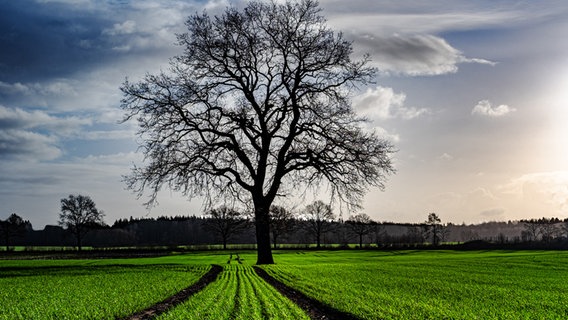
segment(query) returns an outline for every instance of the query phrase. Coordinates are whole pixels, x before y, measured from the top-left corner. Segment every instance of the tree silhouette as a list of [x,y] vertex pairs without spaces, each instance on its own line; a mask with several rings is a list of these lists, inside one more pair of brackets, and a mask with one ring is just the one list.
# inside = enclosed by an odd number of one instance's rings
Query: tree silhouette
[[359,242],[359,247],[362,248],[362,242],[363,236],[367,235],[373,231],[372,219],[368,215],[364,213],[360,213],[350,217],[346,222],[346,223],[349,228],[354,234],[358,236]]
[[104,213],[96,208],[95,202],[88,196],[78,195],[69,195],[67,198],[61,199],[61,212],[59,216],[59,225],[60,225],[66,228],[75,236],[78,250],[82,251],[82,240],[87,232],[94,227],[97,227],[104,223],[103,221]]
[[223,249],[227,249],[227,244],[233,237],[247,228],[248,221],[243,217],[242,213],[234,209],[223,206],[220,208],[209,210],[207,214],[208,218],[205,223],[205,228],[210,231],[216,234],[222,240]]
[[223,14],[212,18],[207,13],[192,15],[186,21],[188,32],[177,37],[184,53],[171,60],[168,72],[147,76],[138,83],[125,82],[121,88],[124,94],[121,106],[126,113],[124,121],[135,119],[139,122],[139,132],[146,163],[145,167],[134,167],[132,173],[125,178],[127,185],[140,196],[148,189],[152,192],[147,205],[153,204],[159,191],[164,185],[189,197],[203,196],[208,207],[220,200],[236,200],[253,205],[257,245],[257,264],[273,264],[270,242],[269,210],[276,197],[301,193],[305,190],[317,190],[325,184],[334,198],[349,206],[357,207],[369,186],[384,188],[385,177],[394,171],[391,162],[392,145],[371,132],[362,129],[362,119],[353,114],[350,99],[357,86],[369,83],[376,70],[368,66],[368,56],[359,61],[351,61],[352,45],[328,28],[316,1],[303,0],[296,2],[251,2],[242,10],[227,8]]
[[289,232],[293,229],[295,224],[294,213],[291,211],[281,206],[276,205],[272,205],[269,212],[270,220],[270,230],[272,237],[272,242],[275,249],[279,238]]
[[318,200],[311,204],[307,205],[304,211],[303,215],[306,220],[305,226],[307,230],[315,239],[317,248],[321,248],[321,236],[326,233],[333,229],[332,223],[335,218],[330,205]]
[[24,221],[20,216],[13,212],[5,221],[0,220],[0,234],[3,240],[6,247],[6,251],[10,250],[11,243],[13,238],[20,237],[24,235],[28,229],[32,229],[28,221]]
[[522,231],[522,235],[525,241],[536,241],[540,235],[540,226],[537,219],[532,219],[530,220],[524,220],[524,230]]
[[426,222],[426,230],[427,234],[431,237],[433,246],[438,246],[443,238],[444,228],[439,217],[436,213],[430,213]]

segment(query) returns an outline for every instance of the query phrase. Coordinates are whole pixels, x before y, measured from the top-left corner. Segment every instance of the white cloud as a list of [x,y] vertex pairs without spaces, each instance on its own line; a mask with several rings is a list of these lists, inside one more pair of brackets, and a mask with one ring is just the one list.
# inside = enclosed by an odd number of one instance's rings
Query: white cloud
[[0,105],[0,130],[25,129],[25,130],[44,129],[51,131],[52,134],[56,136],[68,136],[77,133],[81,127],[92,125],[92,120],[85,118],[81,118],[72,116],[64,117],[58,117],[50,115],[44,111],[38,110],[27,111],[19,108],[8,108]]
[[451,155],[447,153],[444,153],[437,158],[444,161],[450,161],[454,159],[455,158]]
[[403,93],[395,93],[392,88],[378,86],[375,88],[369,88],[362,94],[354,98],[354,108],[361,114],[367,117],[371,120],[382,120],[394,118],[411,119],[422,115],[428,113],[428,110],[424,108],[407,107],[403,106],[407,96]]
[[57,139],[52,137],[36,133],[22,130],[4,130],[0,129],[0,159],[8,160],[39,161],[56,159],[62,155],[62,151],[57,145]]
[[8,83],[1,81],[0,82],[0,92],[6,94],[29,94],[30,89],[25,85],[19,82],[13,83]]
[[103,34],[114,35],[122,35],[131,34],[135,32],[136,30],[136,22],[132,20],[128,20],[122,23],[118,23],[114,24],[112,28],[105,29],[103,30]]
[[[541,4],[529,2],[516,6],[512,6],[507,3],[493,2],[488,7],[485,2],[475,1],[410,1],[372,2],[365,0],[342,1],[338,0],[328,0],[321,4],[325,7],[325,12],[329,17],[330,23],[343,30],[351,30],[357,28],[370,33],[380,31],[386,32],[421,33],[438,34],[449,31],[465,31],[492,28],[510,28],[516,26],[530,24],[532,19],[545,18],[552,14],[558,14],[559,10],[558,6],[545,6]],[[527,19],[529,15],[531,19]]]
[[226,8],[227,7],[230,5],[228,1],[226,0],[209,0],[204,6],[204,8],[208,11],[212,11]]
[[373,64],[383,73],[405,74],[414,76],[421,75],[437,75],[456,72],[461,53],[456,49],[452,47],[444,40],[438,37],[430,35],[404,35],[396,34],[389,37],[368,36],[365,48],[370,53],[373,58]]
[[452,46],[444,39],[434,35],[424,34],[395,34],[388,36],[377,34],[363,34],[361,35],[352,35],[355,39],[354,43],[355,49],[358,54],[369,53],[372,59],[372,65],[376,66],[381,73],[388,74],[418,76],[428,76],[445,74],[457,72],[459,63],[479,63],[491,65],[495,63],[484,59],[474,58],[468,58],[460,51]]
[[36,161],[51,160],[59,158],[64,152],[62,147],[66,140],[110,140],[133,139],[135,135],[134,127],[128,126],[122,129],[117,129],[113,126],[102,126],[107,130],[86,130],[86,128],[98,125],[95,119],[83,117],[60,115],[51,115],[41,110],[34,110],[28,111],[18,108],[8,108],[0,105],[0,157],[6,159],[12,159]]
[[460,61],[460,62],[467,63],[472,63],[483,64],[493,66],[497,65],[497,62],[491,61],[485,59],[475,58],[470,58],[462,57]]
[[[568,209],[568,171],[555,171],[551,172],[542,172],[525,174],[511,180],[505,184],[498,187],[503,194],[512,196],[518,206],[518,210],[531,211],[527,213],[535,217],[558,215],[564,217]],[[548,207],[546,211],[541,210],[544,207]]]
[[101,131],[93,130],[91,131],[85,132],[80,135],[79,134],[79,138],[86,140],[111,140],[130,139],[134,139],[136,131],[132,130],[113,130]]
[[385,139],[392,142],[397,143],[400,141],[400,135],[395,133],[390,133],[385,129],[381,127],[373,127],[372,130],[373,131],[381,138]]
[[493,117],[501,117],[517,110],[507,105],[500,105],[496,107],[492,106],[491,102],[488,100],[481,100],[472,110],[471,114],[476,114],[484,116]]
[[72,81],[64,79],[56,79],[46,83],[22,83],[18,82],[14,83],[8,83],[0,81],[0,92],[8,95],[42,96],[54,96],[70,98],[79,95],[75,89]]

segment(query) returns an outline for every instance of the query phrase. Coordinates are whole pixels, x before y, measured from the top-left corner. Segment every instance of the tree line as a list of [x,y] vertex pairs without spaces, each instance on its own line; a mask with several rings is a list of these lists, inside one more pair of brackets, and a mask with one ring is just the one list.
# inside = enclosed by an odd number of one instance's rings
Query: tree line
[[[568,236],[568,219],[546,218],[504,222],[491,222],[475,225],[443,223],[437,213],[429,213],[425,222],[412,224],[377,222],[364,213],[353,214],[344,220],[334,212],[331,205],[318,200],[306,205],[302,210],[292,210],[283,206],[272,205],[269,211],[270,235],[273,248],[277,248],[281,245],[311,246],[318,248],[333,244],[346,247],[352,243],[362,248],[371,245],[375,247],[426,246],[437,247],[443,244],[483,241],[496,244],[527,243],[565,243]],[[220,244],[225,250],[229,244],[256,244],[254,215],[249,212],[226,206],[222,206],[206,211],[202,216],[163,216],[156,218],[122,218],[109,225],[104,222],[104,212],[98,209],[91,197],[80,195],[71,195],[61,200],[61,210],[57,226],[49,226],[40,231],[33,230],[31,223],[14,213],[5,220],[0,220],[0,235],[5,249],[9,250],[15,246],[72,246],[80,250],[84,245],[96,247],[124,247],[202,245]]]

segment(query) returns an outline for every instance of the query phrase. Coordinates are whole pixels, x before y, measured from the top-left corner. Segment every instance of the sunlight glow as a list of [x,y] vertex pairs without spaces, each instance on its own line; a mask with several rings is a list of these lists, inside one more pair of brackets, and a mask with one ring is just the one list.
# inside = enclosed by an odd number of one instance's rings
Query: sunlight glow
[[568,60],[565,68],[559,72],[553,83],[551,83],[547,101],[550,107],[552,113],[550,116],[550,136],[552,149],[548,155],[550,158],[550,163],[554,166],[556,170],[568,170]]

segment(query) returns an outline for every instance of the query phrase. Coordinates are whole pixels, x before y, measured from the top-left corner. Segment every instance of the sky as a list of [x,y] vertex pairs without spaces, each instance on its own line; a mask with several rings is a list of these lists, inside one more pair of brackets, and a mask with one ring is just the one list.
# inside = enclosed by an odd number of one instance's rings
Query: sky
[[[354,110],[370,119],[366,125],[394,143],[398,151],[393,158],[397,173],[389,177],[385,190],[369,189],[361,210],[377,221],[404,222],[423,222],[431,211],[437,213],[443,222],[474,223],[545,217],[568,218],[568,4],[565,0],[523,1],[449,1],[321,0],[320,4],[329,26],[353,42],[355,59],[368,52],[378,72],[373,84],[360,90],[353,100]],[[35,230],[57,223],[61,199],[71,194],[89,195],[104,213],[108,225],[120,218],[202,214],[203,208],[200,199],[189,200],[165,188],[158,196],[158,205],[148,209],[143,204],[147,199],[137,199],[122,180],[134,164],[143,165],[136,135],[136,123],[119,123],[122,118],[120,86],[126,78],[135,82],[147,73],[155,73],[167,67],[169,59],[181,53],[174,35],[184,32],[185,17],[205,10],[214,16],[229,6],[242,7],[246,2],[222,0],[0,0],[0,220],[14,212],[31,222]],[[296,203],[299,210],[308,203]]]

